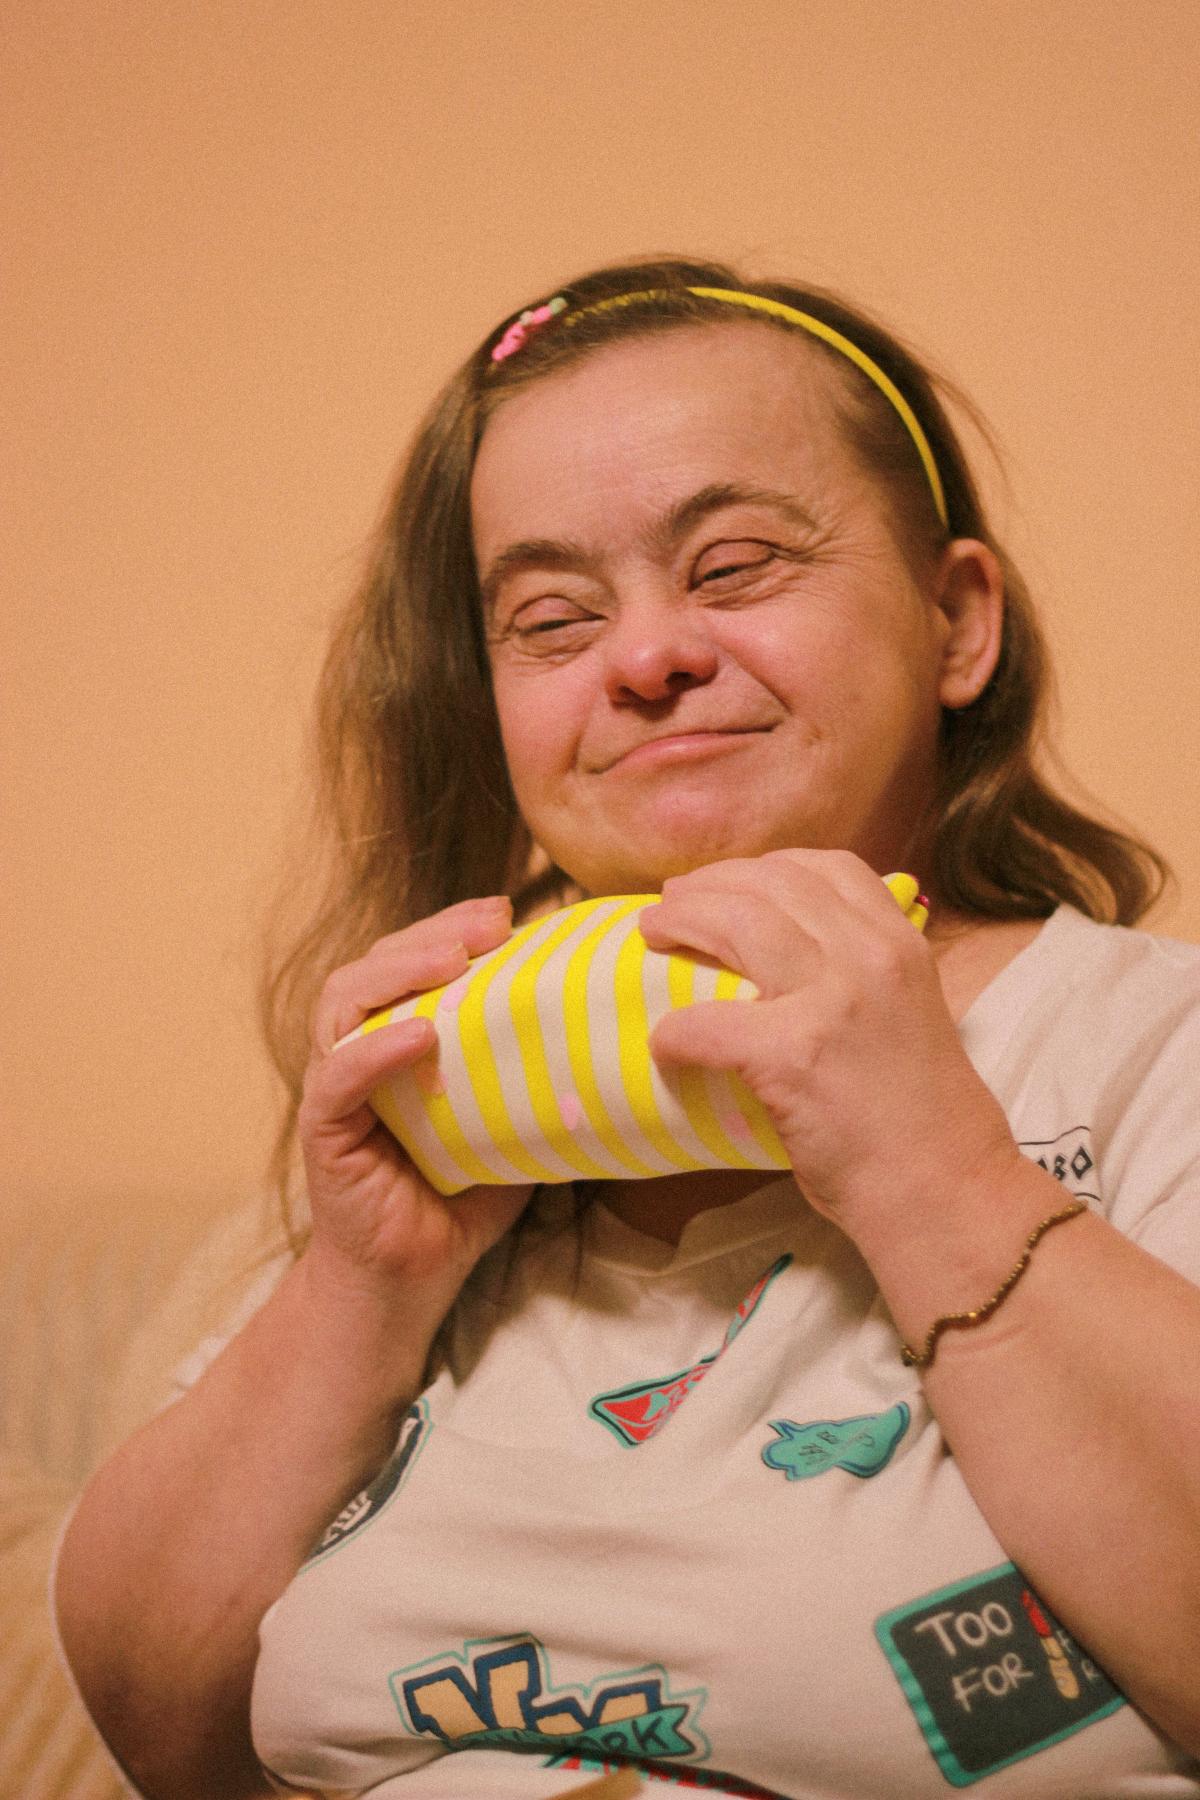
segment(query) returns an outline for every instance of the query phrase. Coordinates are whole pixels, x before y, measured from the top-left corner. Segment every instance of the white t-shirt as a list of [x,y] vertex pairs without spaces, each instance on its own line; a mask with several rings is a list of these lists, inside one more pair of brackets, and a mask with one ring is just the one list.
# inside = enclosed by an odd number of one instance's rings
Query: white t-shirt
[[[394,1461],[342,1516],[263,1621],[254,1696],[255,1745],[280,1782],[397,1800],[536,1800],[590,1782],[609,1759],[638,1758],[651,1785],[817,1800],[920,1800],[984,1780],[988,1797],[1200,1796],[1200,1768],[1145,1721],[1049,1615],[984,1522],[953,1461],[868,1270],[846,1237],[803,1205],[792,1181],[766,1177],[763,1189],[691,1221],[677,1250],[635,1232],[597,1205],[583,1228],[531,1233],[505,1287],[485,1279],[459,1311],[450,1363],[411,1410]],[[1027,1153],[1152,1253],[1200,1283],[1200,948],[1101,926],[1064,907],[970,1008],[961,1037]]]

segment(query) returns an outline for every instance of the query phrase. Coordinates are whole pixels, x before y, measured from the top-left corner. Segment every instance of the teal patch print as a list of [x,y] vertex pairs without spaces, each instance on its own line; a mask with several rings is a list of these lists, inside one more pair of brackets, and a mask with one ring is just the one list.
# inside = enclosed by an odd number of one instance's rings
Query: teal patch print
[[768,1443],[762,1450],[762,1460],[772,1469],[782,1470],[789,1481],[808,1479],[838,1468],[862,1479],[876,1475],[888,1464],[910,1421],[910,1409],[902,1401],[884,1412],[839,1420],[817,1421],[803,1425],[787,1420],[769,1421],[771,1429],[779,1434],[778,1441]]
[[662,1427],[732,1343],[756,1311],[771,1282],[793,1261],[790,1253],[783,1254],[766,1270],[739,1304],[719,1349],[700,1358],[695,1364],[673,1375],[657,1377],[600,1393],[589,1404],[587,1413],[610,1431],[624,1447],[634,1447],[648,1440]]
[[425,1400],[417,1400],[409,1410],[402,1424],[399,1440],[393,1455],[371,1484],[345,1506],[328,1527],[306,1561],[305,1567],[331,1553],[378,1515],[397,1493],[432,1429]]
[[568,1751],[591,1758],[642,1761],[673,1758],[704,1761],[710,1746],[695,1725],[707,1696],[703,1688],[673,1694],[664,1670],[658,1665],[602,1676],[586,1687],[553,1685],[545,1647],[535,1638],[521,1638],[474,1641],[451,1653],[393,1673],[388,1682],[405,1727],[412,1735],[436,1739],[451,1749],[496,1748],[518,1751]]
[[1023,1758],[1043,1750],[1114,1711],[1126,1702],[1107,1676],[1050,1615],[1018,1569],[1010,1563],[959,1582],[880,1616],[874,1629],[945,1779],[956,1787],[968,1786]]

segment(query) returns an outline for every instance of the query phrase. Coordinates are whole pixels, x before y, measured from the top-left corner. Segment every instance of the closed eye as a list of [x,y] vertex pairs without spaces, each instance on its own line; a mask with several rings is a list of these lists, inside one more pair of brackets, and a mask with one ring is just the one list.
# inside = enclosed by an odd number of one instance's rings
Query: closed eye
[[531,654],[557,652],[560,648],[576,646],[580,639],[596,621],[594,614],[581,610],[553,610],[568,604],[559,599],[545,597],[522,605],[502,628],[492,633],[491,640],[494,647],[507,641]]
[[758,567],[770,558],[763,558],[761,562],[750,564],[729,564],[706,572],[699,580],[704,583],[743,571],[748,567]]
[[698,586],[736,574],[761,568],[774,559],[776,552],[772,546],[748,540],[744,547],[746,554],[731,554],[732,546],[721,546],[721,551],[726,559],[698,574]]
[[589,612],[572,610],[568,612],[539,611],[535,605],[516,617],[509,628],[513,635],[521,638],[556,633],[575,628],[585,627],[596,622],[596,615]]

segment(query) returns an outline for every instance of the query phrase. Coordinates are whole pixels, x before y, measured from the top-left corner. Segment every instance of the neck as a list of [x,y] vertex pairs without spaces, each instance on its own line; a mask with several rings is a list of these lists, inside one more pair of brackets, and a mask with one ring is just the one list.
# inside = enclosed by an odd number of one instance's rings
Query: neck
[[1037,937],[1045,921],[1041,919],[1003,920],[983,920],[953,913],[939,913],[936,908],[924,933],[933,953],[946,1005],[957,1025],[974,1001],[1001,971]]
[[576,1183],[576,1190],[598,1199],[630,1228],[674,1246],[678,1244],[686,1225],[700,1212],[727,1205],[779,1178],[779,1171],[715,1169],[640,1180]]

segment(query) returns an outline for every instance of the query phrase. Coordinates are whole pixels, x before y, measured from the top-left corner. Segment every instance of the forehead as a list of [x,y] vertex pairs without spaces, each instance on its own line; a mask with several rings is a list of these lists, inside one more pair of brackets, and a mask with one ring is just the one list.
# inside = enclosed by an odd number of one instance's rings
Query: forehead
[[836,379],[825,356],[798,334],[758,322],[740,322],[671,330],[609,344],[501,402],[483,432],[472,476],[472,512],[477,548],[484,555],[514,528],[551,530],[565,511],[576,518],[618,503],[656,507],[688,490],[721,480],[777,484],[782,473],[813,488],[850,473],[851,461],[832,400]]

